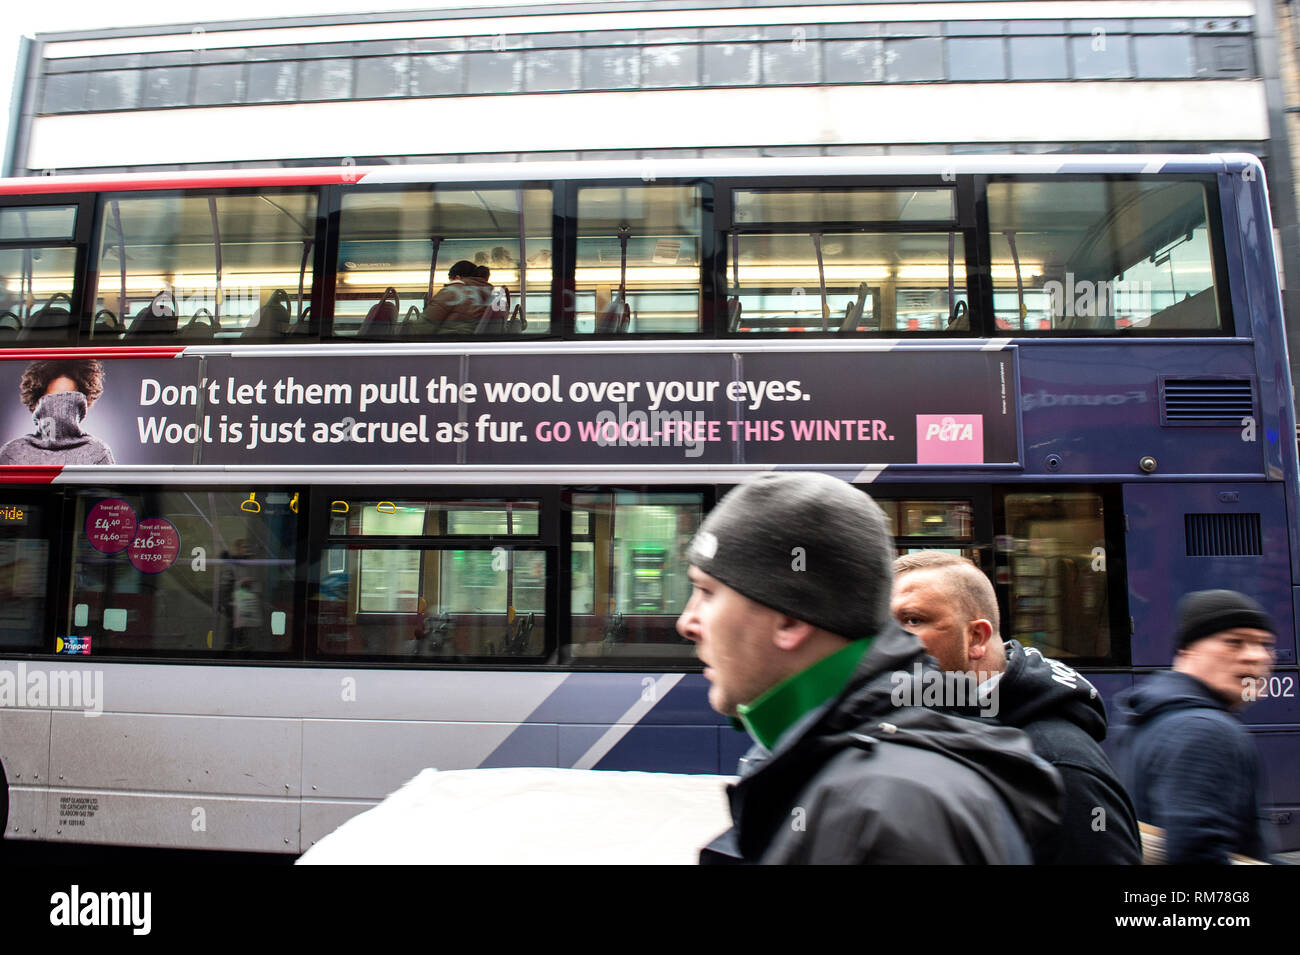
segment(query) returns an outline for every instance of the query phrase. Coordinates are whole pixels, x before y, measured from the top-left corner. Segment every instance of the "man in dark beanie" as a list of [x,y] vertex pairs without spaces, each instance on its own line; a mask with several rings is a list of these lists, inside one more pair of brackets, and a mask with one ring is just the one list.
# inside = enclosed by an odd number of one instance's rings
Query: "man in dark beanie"
[[1118,738],[1117,769],[1135,803],[1139,819],[1165,830],[1165,856],[1168,864],[1226,864],[1231,853],[1262,859],[1268,852],[1259,814],[1260,764],[1256,749],[1235,713],[1256,698],[1261,682],[1269,676],[1274,657],[1276,625],[1260,605],[1247,596],[1227,589],[1189,593],[1179,603],[1173,670],[1154,674],[1118,699],[1125,724]]
[[759,475],[730,492],[708,516],[690,547],[692,595],[678,622],[679,633],[697,644],[714,709],[739,721],[756,743],[740,765],[741,779],[728,789],[734,827],[701,852],[701,862],[804,863],[1029,863],[1027,840],[1054,823],[1060,795],[1058,774],[1034,754],[1022,732],[898,702],[922,698],[898,686],[928,664],[922,644],[890,620],[893,545],[883,513],[867,495],[843,482],[814,473]]

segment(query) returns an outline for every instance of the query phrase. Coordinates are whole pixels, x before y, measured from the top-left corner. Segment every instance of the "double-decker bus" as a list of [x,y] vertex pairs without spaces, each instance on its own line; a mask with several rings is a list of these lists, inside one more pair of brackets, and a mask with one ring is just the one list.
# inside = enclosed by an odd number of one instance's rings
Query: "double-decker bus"
[[709,710],[692,648],[673,626],[689,592],[683,553],[704,515],[729,486],[764,469],[814,469],[869,491],[891,517],[899,551],[938,547],[972,556],[995,582],[1007,635],[1083,669],[1108,698],[1172,659],[1172,605],[1186,590],[1230,586],[1255,596],[1279,622],[1277,668],[1247,716],[1266,761],[1280,847],[1300,844],[1294,597],[1300,576],[1294,412],[1267,196],[1259,161],[1243,155],[910,157],[410,166],[15,180],[0,183],[0,736],[9,838],[297,853],[425,767],[541,766],[730,773],[745,739]]

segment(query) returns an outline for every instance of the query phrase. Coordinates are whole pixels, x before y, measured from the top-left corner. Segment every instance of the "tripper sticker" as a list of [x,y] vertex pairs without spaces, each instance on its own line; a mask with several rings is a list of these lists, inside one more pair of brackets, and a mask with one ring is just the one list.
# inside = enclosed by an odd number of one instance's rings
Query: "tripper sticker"
[[128,503],[120,499],[106,499],[97,503],[90,509],[85,522],[85,536],[95,549],[106,554],[116,554],[128,548],[136,537],[137,519],[134,510]]
[[171,522],[164,518],[149,518],[139,523],[135,537],[131,543],[128,556],[132,565],[142,572],[154,574],[164,571],[174,563],[179,553],[180,545],[179,533]]

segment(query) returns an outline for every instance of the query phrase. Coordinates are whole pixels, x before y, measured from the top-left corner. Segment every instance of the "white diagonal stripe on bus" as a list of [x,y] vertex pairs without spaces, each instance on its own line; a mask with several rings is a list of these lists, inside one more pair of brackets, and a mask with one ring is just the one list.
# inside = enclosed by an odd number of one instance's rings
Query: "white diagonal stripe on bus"
[[647,701],[642,694],[621,718],[604,733],[573,765],[573,769],[591,769],[612,750],[615,745],[670,691],[681,681],[683,674],[667,674],[660,677],[655,684],[654,699]]

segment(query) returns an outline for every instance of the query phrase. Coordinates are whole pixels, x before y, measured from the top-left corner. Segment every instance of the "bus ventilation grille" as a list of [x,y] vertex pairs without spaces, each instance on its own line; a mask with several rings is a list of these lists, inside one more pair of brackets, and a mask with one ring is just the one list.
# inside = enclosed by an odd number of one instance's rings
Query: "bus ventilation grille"
[[1198,514],[1185,514],[1186,556],[1262,556],[1262,545],[1260,515],[1256,513],[1230,514]]
[[1200,422],[1233,426],[1239,426],[1243,418],[1254,415],[1253,381],[1248,379],[1166,379],[1163,383],[1163,410],[1166,422]]

